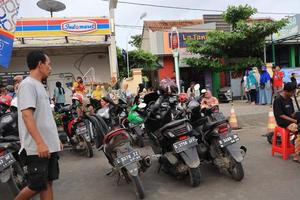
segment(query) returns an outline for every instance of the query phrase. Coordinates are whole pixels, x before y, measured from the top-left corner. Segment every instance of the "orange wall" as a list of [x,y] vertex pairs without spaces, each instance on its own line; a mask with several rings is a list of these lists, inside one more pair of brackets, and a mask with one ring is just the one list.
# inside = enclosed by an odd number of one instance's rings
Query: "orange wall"
[[174,75],[174,61],[172,56],[164,56],[163,59],[163,69],[162,67],[159,71],[159,79],[161,80],[167,77],[170,78],[172,78]]

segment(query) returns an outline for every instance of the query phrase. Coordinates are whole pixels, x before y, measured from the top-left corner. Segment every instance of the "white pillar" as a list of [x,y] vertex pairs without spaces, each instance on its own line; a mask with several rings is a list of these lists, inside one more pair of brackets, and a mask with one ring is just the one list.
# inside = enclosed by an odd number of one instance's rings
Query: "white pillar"
[[118,70],[117,53],[115,35],[115,22],[114,9],[116,8],[118,0],[110,0],[109,5],[110,24],[111,36],[110,40],[110,44],[108,48],[109,55],[110,71],[111,77],[118,77]]

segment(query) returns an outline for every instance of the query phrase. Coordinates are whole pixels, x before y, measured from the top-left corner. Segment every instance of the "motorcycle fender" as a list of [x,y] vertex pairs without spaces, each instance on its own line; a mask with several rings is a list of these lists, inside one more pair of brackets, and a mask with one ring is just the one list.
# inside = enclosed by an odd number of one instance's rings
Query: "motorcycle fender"
[[200,160],[198,155],[197,148],[195,147],[193,147],[189,149],[179,153],[182,158],[188,167],[193,168],[197,168],[200,164]]
[[11,167],[4,170],[5,171],[0,172],[0,182],[2,183],[6,183],[10,180],[11,176]]
[[139,168],[137,163],[135,162],[136,163],[132,163],[130,164],[125,166],[126,169],[131,176],[138,176]]
[[244,158],[243,153],[242,155],[241,150],[237,143],[233,143],[235,144],[232,144],[228,146],[225,147],[229,153],[236,162],[242,162]]

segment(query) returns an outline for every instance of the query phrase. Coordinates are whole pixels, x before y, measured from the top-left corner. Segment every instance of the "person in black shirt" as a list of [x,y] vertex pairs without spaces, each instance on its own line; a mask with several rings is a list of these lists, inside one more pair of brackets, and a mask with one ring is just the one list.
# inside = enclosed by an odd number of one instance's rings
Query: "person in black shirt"
[[293,73],[291,75],[291,82],[294,83],[294,84],[297,88],[297,84],[296,75],[297,74]]
[[[291,82],[284,84],[284,88],[282,93],[279,97],[274,100],[273,107],[274,115],[278,126],[289,129],[292,132],[298,132],[297,128],[298,126],[297,125],[300,121],[300,119],[296,114],[294,109],[293,102],[291,97],[295,95],[296,89],[295,84]],[[294,161],[300,162],[300,137],[299,134],[297,138],[295,141],[295,150]]]

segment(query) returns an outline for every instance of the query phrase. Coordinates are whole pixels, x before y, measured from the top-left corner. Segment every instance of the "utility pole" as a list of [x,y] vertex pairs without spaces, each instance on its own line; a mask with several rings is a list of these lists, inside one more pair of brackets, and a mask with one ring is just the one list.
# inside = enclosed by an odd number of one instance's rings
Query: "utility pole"
[[174,62],[175,66],[175,70],[176,82],[179,94],[181,91],[180,82],[180,78],[179,61],[179,44],[180,46],[179,38],[179,34],[177,28],[178,27],[172,27],[171,36],[171,45],[173,52]]

